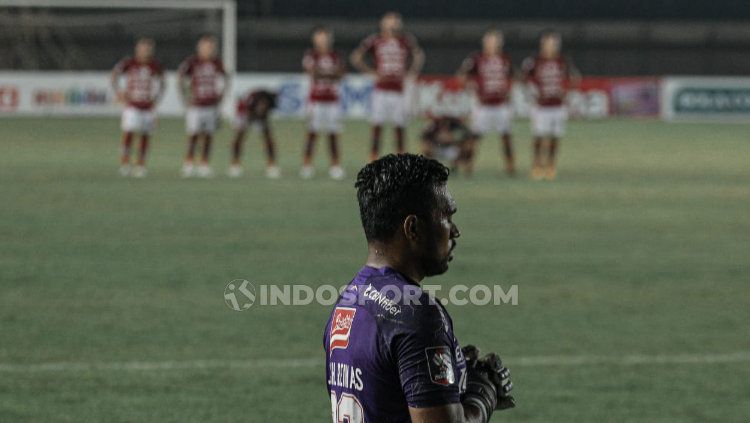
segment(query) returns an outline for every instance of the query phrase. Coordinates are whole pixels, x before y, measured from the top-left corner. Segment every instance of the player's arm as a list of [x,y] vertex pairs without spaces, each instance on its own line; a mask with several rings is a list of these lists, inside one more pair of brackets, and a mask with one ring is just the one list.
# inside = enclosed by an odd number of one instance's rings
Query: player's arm
[[123,73],[123,61],[119,61],[112,70],[110,80],[111,86],[116,96],[118,102],[124,102],[126,94],[124,90],[122,90],[120,84]]
[[463,86],[467,82],[468,78],[470,72],[473,67],[473,62],[472,58],[468,58],[463,61],[461,65],[455,74]]
[[220,61],[219,63],[218,70],[221,80],[221,90],[219,93],[219,102],[221,102],[225,96],[229,89],[231,82],[231,77],[225,70]]
[[337,73],[336,71],[335,79],[338,81],[342,79],[343,79],[346,74],[346,68],[345,64],[342,60],[338,60]]
[[471,405],[465,406],[461,404],[450,404],[441,406],[425,408],[409,408],[410,415],[412,423],[486,423],[479,409]]
[[524,60],[522,64],[521,71],[521,80],[524,86],[524,92],[527,98],[531,101],[535,101],[538,96],[538,91],[535,84],[533,77],[535,66],[535,60],[532,56]]
[[187,60],[179,66],[178,71],[178,92],[180,96],[182,102],[186,107],[189,103],[190,94],[190,81],[188,73],[190,72]]
[[362,73],[371,75],[377,77],[376,71],[370,66],[369,66],[365,60],[365,55],[369,52],[372,47],[372,37],[368,37],[356,48],[352,52],[350,56],[350,61],[353,67]]
[[166,89],[166,80],[163,72],[160,68],[155,77],[157,83],[159,88],[154,99],[154,103],[158,103],[162,99]]
[[424,64],[425,58],[424,52],[419,46],[415,38],[410,37],[410,52],[412,59],[410,68],[408,73],[411,77],[415,77],[419,75]]
[[569,81],[570,86],[575,89],[579,87],[582,79],[582,76],[578,68],[574,65],[572,61],[568,60],[567,63],[567,69]]

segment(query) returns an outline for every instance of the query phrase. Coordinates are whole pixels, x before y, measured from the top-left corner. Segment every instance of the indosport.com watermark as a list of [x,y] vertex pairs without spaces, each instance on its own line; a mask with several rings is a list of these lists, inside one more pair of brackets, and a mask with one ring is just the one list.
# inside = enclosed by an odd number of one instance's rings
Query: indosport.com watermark
[[325,284],[316,286],[301,284],[255,284],[243,279],[235,279],[226,284],[224,292],[224,301],[229,308],[235,311],[243,311],[255,306],[302,306],[314,304],[329,306],[339,303],[339,305],[363,305],[367,302],[374,302],[393,315],[399,314],[402,306],[406,306],[423,304],[425,297],[428,303],[439,302],[444,305],[462,306],[467,305],[483,306],[518,305],[518,284],[505,287],[495,284],[474,284],[470,285],[460,284],[446,286],[438,285],[386,285],[376,289],[371,285],[355,286],[351,285],[337,286]]

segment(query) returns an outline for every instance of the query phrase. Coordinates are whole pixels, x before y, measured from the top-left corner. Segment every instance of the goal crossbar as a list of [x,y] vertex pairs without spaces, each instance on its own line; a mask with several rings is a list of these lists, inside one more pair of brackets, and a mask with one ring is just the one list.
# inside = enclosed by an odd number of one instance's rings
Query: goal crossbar
[[164,9],[207,10],[222,10],[222,52],[224,65],[228,73],[234,73],[236,66],[237,51],[236,47],[237,33],[237,16],[235,0],[109,0],[105,1],[99,0],[0,0],[0,7],[64,8],[123,9]]

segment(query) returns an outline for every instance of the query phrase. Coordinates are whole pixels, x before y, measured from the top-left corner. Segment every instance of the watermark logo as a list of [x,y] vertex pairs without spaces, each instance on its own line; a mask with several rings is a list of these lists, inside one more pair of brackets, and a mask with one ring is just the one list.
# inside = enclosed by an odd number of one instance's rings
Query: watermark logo
[[248,281],[243,279],[236,279],[229,282],[226,286],[224,292],[224,299],[227,306],[234,311],[243,311],[248,309],[255,303],[256,297],[256,293],[254,285]]
[[363,285],[346,285],[338,287],[328,284],[314,286],[303,284],[260,284],[256,286],[244,279],[234,279],[227,284],[224,291],[224,301],[231,310],[244,311],[256,304],[260,306],[301,306],[313,304],[328,306],[336,304],[343,306],[363,305],[367,303],[375,304],[391,317],[397,317],[402,313],[401,306],[409,306],[439,303],[446,305],[462,306],[467,305],[483,306],[492,305],[518,305],[518,285],[510,285],[507,289],[500,285],[490,284],[420,285],[385,285],[376,287],[371,284]]

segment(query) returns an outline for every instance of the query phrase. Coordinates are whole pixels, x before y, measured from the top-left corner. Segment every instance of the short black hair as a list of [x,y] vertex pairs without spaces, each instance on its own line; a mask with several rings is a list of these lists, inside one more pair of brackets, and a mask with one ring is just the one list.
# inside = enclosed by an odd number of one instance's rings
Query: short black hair
[[390,154],[368,164],[360,170],[355,184],[362,223],[368,242],[390,240],[407,215],[413,214],[423,218],[431,218],[437,205],[435,195],[437,187],[446,183],[449,175],[449,169],[436,160],[413,154]]

